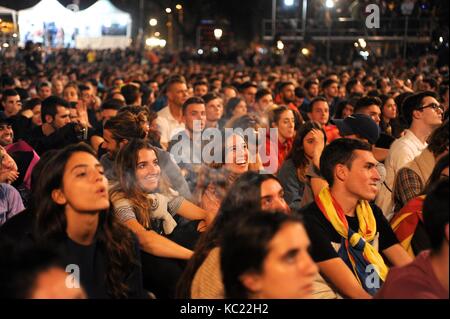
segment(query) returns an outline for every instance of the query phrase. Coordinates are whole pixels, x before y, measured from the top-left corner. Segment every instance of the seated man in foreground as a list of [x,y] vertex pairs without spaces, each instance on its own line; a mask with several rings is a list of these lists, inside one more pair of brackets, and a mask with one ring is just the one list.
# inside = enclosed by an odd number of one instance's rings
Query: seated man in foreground
[[376,168],[377,162],[372,154],[370,145],[359,140],[343,139],[338,139],[326,147],[322,154],[320,162],[320,170],[330,187],[322,189],[314,202],[299,212],[304,216],[307,231],[312,243],[311,256],[318,265],[322,277],[318,278],[315,287],[315,298],[336,298],[342,296],[348,298],[369,298],[376,293],[386,278],[389,269],[380,253],[382,253],[393,266],[402,266],[413,260],[399,244],[392,230],[380,209],[375,205],[368,203],[376,198],[380,177]]

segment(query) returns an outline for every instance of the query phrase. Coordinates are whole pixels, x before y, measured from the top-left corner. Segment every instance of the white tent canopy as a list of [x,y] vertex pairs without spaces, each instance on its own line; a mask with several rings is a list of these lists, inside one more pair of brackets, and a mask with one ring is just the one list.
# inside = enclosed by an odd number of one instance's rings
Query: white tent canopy
[[99,0],[87,9],[75,13],[78,24],[78,32],[76,42],[76,48],[90,48],[97,49],[127,47],[131,42],[131,26],[132,20],[130,14],[120,10],[113,5],[109,0]]
[[18,20],[20,32],[20,39],[22,44],[29,40],[36,42],[41,42],[48,46],[56,47],[61,46],[68,46],[83,49],[90,48],[94,49],[117,48],[124,48],[129,46],[131,42],[131,26],[132,20],[130,14],[120,10],[113,5],[109,0],[99,0],[87,9],[78,12],[74,12],[66,8],[56,0],[41,0],[38,4],[33,7],[19,11],[18,16]]
[[56,0],[42,0],[33,7],[19,11],[18,20],[20,31],[20,39],[22,43],[24,43],[29,40],[36,42],[41,42],[48,46],[64,46],[73,42],[73,38],[76,25],[75,15],[72,11],[67,9]]

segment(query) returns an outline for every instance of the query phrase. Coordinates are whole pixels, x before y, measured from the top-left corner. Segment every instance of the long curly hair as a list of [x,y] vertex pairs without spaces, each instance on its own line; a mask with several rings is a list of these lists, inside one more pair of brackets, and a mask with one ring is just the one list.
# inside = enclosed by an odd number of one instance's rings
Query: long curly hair
[[[35,237],[39,242],[58,243],[66,239],[67,219],[65,213],[65,205],[60,205],[53,201],[52,196],[52,191],[61,188],[63,183],[63,177],[67,162],[75,153],[84,152],[96,156],[94,150],[86,144],[81,143],[74,145],[70,145],[55,153],[43,167],[38,179],[34,185],[35,189],[34,203],[34,207],[36,211],[35,232]],[[105,280],[108,294],[113,298],[127,298],[130,292],[129,287],[125,284],[125,280],[129,275],[130,269],[137,265],[138,258],[135,254],[136,250],[132,233],[116,221],[114,215],[109,209],[100,212],[97,236],[97,244],[99,248],[105,252],[106,260],[106,268]]]

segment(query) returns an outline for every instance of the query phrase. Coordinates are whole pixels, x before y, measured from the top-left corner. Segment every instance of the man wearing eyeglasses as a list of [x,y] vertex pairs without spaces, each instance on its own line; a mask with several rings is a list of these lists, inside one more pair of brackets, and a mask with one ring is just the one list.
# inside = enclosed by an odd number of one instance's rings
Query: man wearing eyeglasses
[[386,173],[386,180],[377,196],[376,203],[383,211],[386,217],[389,219],[393,216],[393,198],[392,191],[395,178],[398,171],[420,154],[428,146],[427,141],[432,132],[443,123],[443,109],[438,101],[438,97],[434,92],[428,91],[423,91],[415,94],[409,97],[403,102],[401,115],[404,121],[409,126],[404,136],[394,142],[385,161]]

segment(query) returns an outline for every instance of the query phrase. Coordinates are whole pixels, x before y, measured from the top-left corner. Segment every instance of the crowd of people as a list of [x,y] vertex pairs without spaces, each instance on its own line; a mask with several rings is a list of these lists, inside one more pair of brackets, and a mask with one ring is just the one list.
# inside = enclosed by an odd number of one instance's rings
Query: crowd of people
[[0,88],[0,298],[154,298],[159,299],[290,298],[338,299],[343,298],[449,298],[449,235],[449,98],[448,67],[437,67],[434,59],[423,58],[413,67],[388,63],[374,67],[310,65],[254,66],[243,62],[221,65],[189,61],[185,63],[144,63],[131,50],[106,52],[54,50],[43,60],[27,53],[2,61]]

